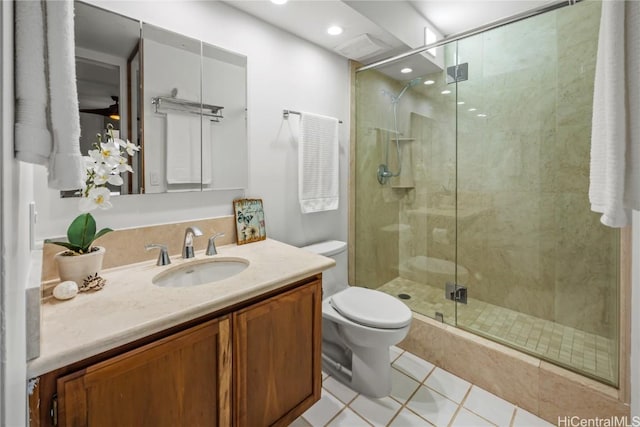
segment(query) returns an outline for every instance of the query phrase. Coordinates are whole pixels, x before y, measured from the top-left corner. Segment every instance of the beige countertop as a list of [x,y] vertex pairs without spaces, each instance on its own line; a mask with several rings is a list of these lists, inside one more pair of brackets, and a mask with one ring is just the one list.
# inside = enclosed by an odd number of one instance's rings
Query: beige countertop
[[[60,301],[50,298],[43,302],[41,309],[41,339],[40,356],[28,362],[28,377],[32,378],[61,367],[227,307],[318,273],[335,265],[335,261],[268,238],[264,241],[239,246],[231,245],[218,247],[219,254],[213,257],[205,256],[203,252],[197,252],[195,259],[185,260],[178,256],[172,256],[172,264],[161,267],[155,265],[155,261],[138,263],[102,271],[102,275],[108,282],[101,291],[82,293],[70,300]],[[211,259],[217,257],[234,257],[246,259],[250,264],[245,270],[234,276],[214,283],[184,288],[165,288],[154,285],[151,281],[154,276],[170,268],[196,260]]]

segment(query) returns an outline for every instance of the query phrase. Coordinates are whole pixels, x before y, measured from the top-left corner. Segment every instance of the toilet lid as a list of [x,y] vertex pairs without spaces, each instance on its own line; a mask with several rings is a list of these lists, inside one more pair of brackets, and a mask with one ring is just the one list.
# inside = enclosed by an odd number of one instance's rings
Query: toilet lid
[[404,327],[410,323],[412,316],[411,310],[405,304],[388,294],[378,291],[360,287],[350,287],[330,297],[330,303],[341,315],[353,321],[361,324],[367,326],[385,329],[395,329]]

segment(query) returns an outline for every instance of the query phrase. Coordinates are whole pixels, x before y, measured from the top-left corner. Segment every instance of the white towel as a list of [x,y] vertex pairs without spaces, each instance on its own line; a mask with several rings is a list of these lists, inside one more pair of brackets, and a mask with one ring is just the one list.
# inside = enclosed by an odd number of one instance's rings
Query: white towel
[[82,184],[83,163],[79,145],[80,133],[79,111],[75,67],[74,14],[73,1],[69,0],[62,1],[46,1],[46,18],[48,57],[48,67],[51,125],[53,136],[53,148],[49,161],[49,187],[61,190],[72,190],[80,188]]
[[207,184],[211,182],[211,162],[204,160],[211,156],[210,148],[203,150],[202,145],[210,140],[210,125],[207,119],[202,127],[202,136],[201,132],[201,116],[176,112],[166,114],[166,137],[167,157],[166,168],[168,184],[198,184],[203,183]]
[[51,135],[47,126],[47,118],[46,114],[48,99],[45,72],[44,27],[42,6],[40,2],[19,1],[15,3],[15,66],[16,105],[14,133],[15,131],[15,157],[19,160],[31,163],[44,165],[48,163],[52,147]]
[[299,200],[302,213],[308,213],[331,210],[337,210],[339,201],[339,167],[338,120],[334,118],[302,112],[300,123],[298,175],[299,185]]
[[602,213],[601,223],[613,227],[623,227],[631,221],[630,209],[640,209],[640,81],[640,1],[604,1],[602,5],[602,10],[597,59],[593,109],[589,197],[592,211]]
[[75,72],[73,2],[69,0],[54,2],[44,1],[16,1],[16,94],[15,155],[18,160],[49,166],[49,187],[61,190],[72,190],[80,188],[82,183],[82,158],[79,148],[80,127]]

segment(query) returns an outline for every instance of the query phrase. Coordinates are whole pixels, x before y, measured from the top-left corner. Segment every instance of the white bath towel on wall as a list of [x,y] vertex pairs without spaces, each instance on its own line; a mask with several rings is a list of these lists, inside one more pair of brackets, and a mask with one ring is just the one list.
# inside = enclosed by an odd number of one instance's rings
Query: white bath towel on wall
[[69,0],[55,1],[20,1],[15,3],[16,61],[16,92],[15,155],[18,160],[48,166],[49,187],[61,190],[72,190],[80,188],[82,183],[82,159],[79,147],[80,130],[75,68],[73,2]]
[[15,5],[15,90],[16,104],[14,134],[15,142],[15,155],[18,160],[36,164],[47,165],[52,147],[52,138],[48,128],[46,115],[48,100],[45,70],[44,29],[43,6],[40,2],[17,1]]
[[339,158],[338,125],[339,121],[335,118],[302,112],[300,124],[298,173],[299,179],[299,201],[302,213],[308,213],[332,210],[337,210],[339,202]]
[[602,3],[602,10],[595,80],[591,148],[589,196],[592,210],[603,214],[600,221],[604,224],[613,227],[622,227],[630,223],[630,209],[640,210],[640,1],[607,1]]
[[211,182],[211,162],[206,160],[208,155],[210,157],[210,149],[201,149],[201,143],[210,141],[210,123],[205,119],[201,134],[201,117],[197,115],[176,112],[166,114],[166,147],[167,151],[166,172],[168,184],[199,184],[203,182],[207,184]]
[[53,136],[53,147],[49,162],[49,187],[61,190],[73,190],[81,187],[83,162],[80,150],[80,127],[78,97],[77,92],[75,66],[74,16],[74,5],[72,0],[46,1],[46,6],[48,61],[51,125]]

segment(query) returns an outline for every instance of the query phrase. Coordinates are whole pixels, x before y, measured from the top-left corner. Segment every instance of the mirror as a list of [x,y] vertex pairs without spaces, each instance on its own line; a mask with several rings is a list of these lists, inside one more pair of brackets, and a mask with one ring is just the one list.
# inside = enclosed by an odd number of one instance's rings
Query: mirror
[[[248,177],[248,157],[246,116],[247,94],[246,88],[247,64],[246,57],[182,35],[80,2],[75,2],[76,66],[81,123],[81,151],[85,156],[96,140],[96,133],[104,134],[108,123],[114,126],[116,138],[127,139],[141,147],[141,151],[130,159],[134,174],[123,173],[124,185],[116,187],[110,186],[112,194],[146,194],[185,191],[208,191],[246,188]],[[63,196],[77,196],[79,192],[62,192]]]
[[[75,2],[75,40],[76,70],[81,132],[80,147],[82,154],[86,155],[96,141],[96,134],[105,135],[108,123],[114,127],[114,137],[129,140],[137,145],[141,145],[138,102],[140,98],[137,88],[139,89],[140,25],[138,21],[78,2]],[[130,159],[134,174],[123,174],[124,183],[120,186],[109,186],[112,194],[134,194],[141,193],[141,156],[135,156]],[[62,192],[63,196],[74,196],[77,191]]]

